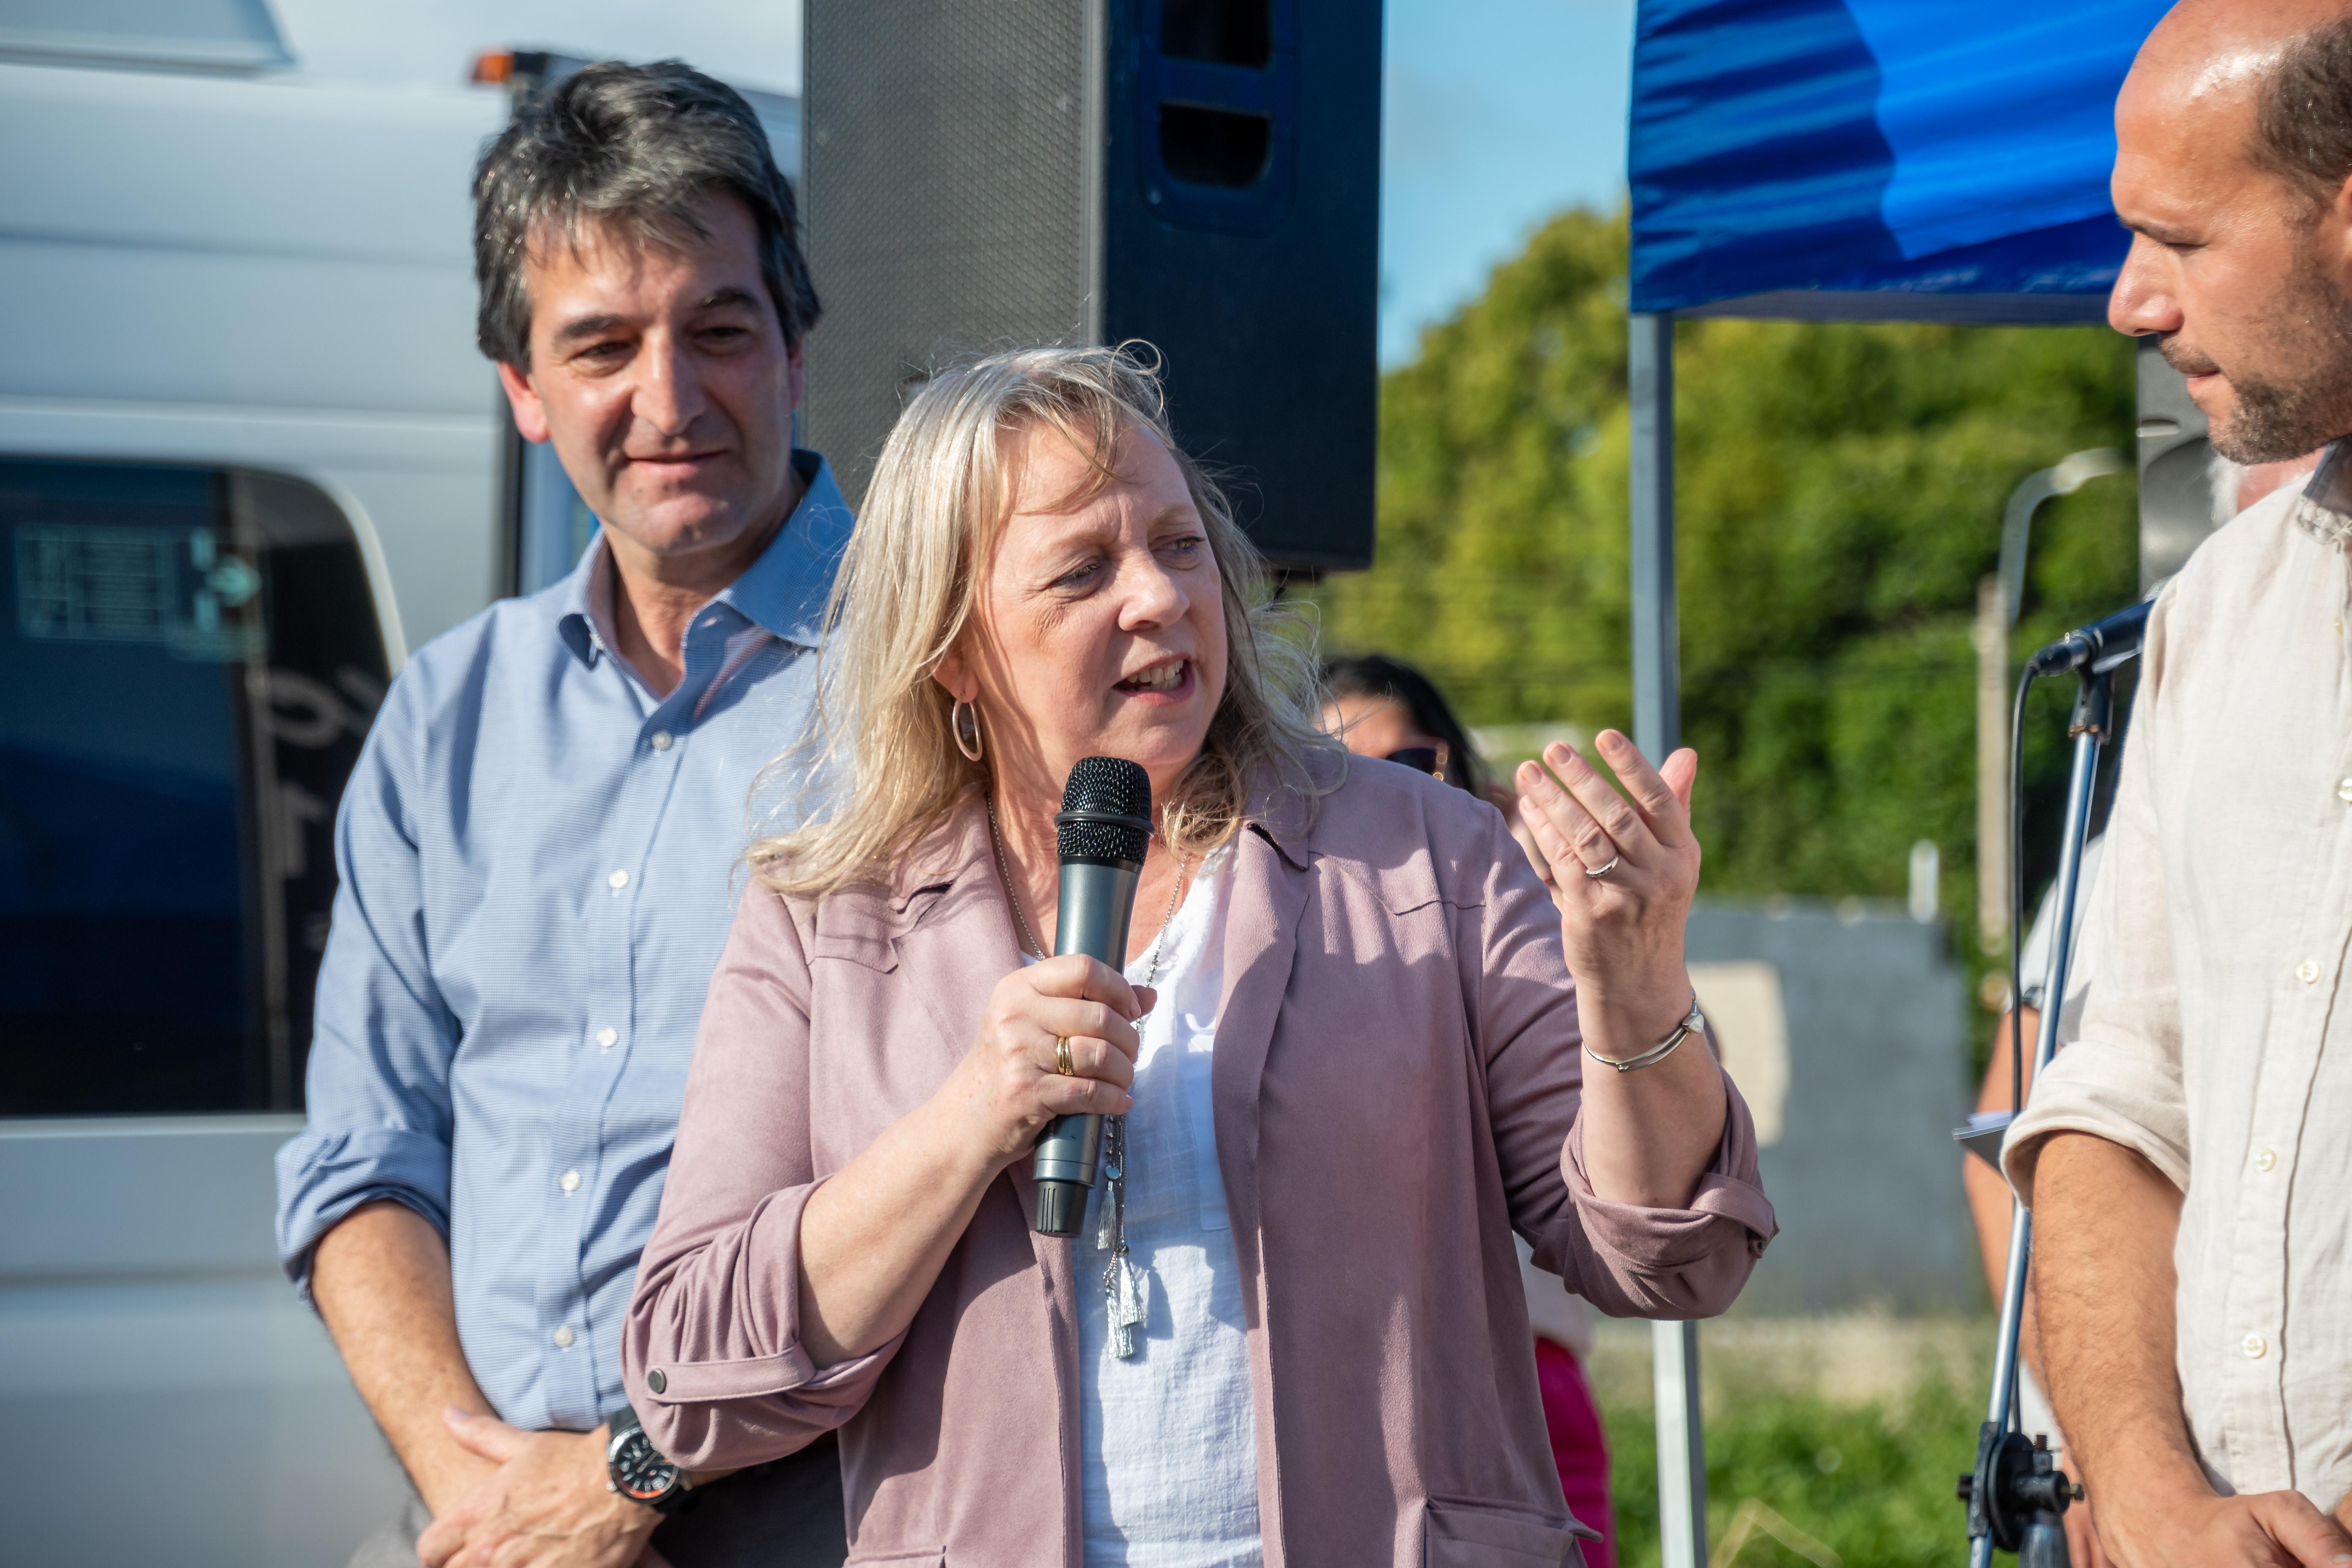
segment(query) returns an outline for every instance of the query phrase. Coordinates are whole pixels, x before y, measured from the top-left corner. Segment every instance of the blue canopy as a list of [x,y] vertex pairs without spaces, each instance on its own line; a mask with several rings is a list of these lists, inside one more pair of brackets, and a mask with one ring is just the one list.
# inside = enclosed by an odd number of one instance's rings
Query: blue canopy
[[1637,21],[1631,110],[1632,310],[1786,318],[2035,321],[2098,321],[2128,240],[2109,208],[2113,101],[2137,47],[2171,0],[1641,0]]

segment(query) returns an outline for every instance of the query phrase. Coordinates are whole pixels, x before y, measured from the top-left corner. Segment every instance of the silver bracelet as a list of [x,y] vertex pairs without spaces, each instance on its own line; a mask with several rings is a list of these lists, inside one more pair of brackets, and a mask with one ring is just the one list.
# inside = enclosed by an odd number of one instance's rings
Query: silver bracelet
[[1671,1055],[1692,1033],[1704,1029],[1706,1021],[1695,993],[1689,1012],[1664,1042],[1647,1051],[1630,1058],[1615,1059],[1598,1055],[1587,1042],[1583,1047],[1585,1054],[1592,1059],[1623,1073],[1653,1065]]

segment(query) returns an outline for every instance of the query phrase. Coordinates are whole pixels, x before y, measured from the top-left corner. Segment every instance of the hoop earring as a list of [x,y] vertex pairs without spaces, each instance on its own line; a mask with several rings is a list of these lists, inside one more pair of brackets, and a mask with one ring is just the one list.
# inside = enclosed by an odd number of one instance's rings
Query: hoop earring
[[[968,760],[976,763],[982,760],[983,746],[976,706],[972,701],[960,700],[950,704],[950,729],[958,750]],[[970,714],[971,738],[967,742],[963,715]]]

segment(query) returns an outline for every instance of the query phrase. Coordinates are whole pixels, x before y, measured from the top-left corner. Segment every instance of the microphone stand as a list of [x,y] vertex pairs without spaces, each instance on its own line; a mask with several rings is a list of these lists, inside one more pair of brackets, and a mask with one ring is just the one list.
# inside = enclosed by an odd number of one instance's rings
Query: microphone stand
[[[1971,1568],[1990,1568],[1995,1549],[2018,1553],[2021,1568],[2069,1568],[2070,1560],[2062,1521],[2063,1510],[2083,1493],[2058,1470],[2043,1434],[2029,1439],[2016,1428],[2021,1329],[2031,1254],[2032,1217],[2023,1205],[2012,1199],[2012,1221],[1987,1418],[1980,1429],[1975,1469],[1960,1479],[1958,1496],[1968,1504]],[[2081,685],[2069,728],[2074,744],[2054,905],[2051,951],[2033,1058],[2036,1082],[2053,1058],[2074,942],[2074,914],[2101,752],[2113,735],[2113,675],[2125,659],[2096,660],[2080,670]]]

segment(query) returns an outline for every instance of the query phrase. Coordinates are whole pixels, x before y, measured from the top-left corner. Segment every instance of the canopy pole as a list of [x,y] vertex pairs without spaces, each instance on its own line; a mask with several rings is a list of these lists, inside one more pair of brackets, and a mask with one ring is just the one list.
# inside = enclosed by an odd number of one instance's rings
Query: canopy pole
[[1673,318],[1669,311],[1630,315],[1629,393],[1631,410],[1631,530],[1633,739],[1655,764],[1679,742],[1679,666],[1674,540]]
[[[1654,763],[1661,763],[1679,743],[1679,664],[1674,541],[1673,315],[1635,311],[1629,316],[1629,391],[1631,419],[1631,612],[1634,742]],[[1708,1557],[1697,1324],[1663,1321],[1653,1324],[1654,1385],[1663,1568],[1703,1568]]]

